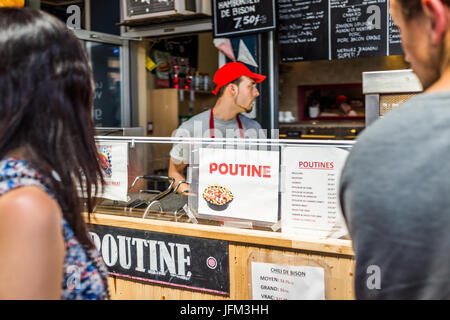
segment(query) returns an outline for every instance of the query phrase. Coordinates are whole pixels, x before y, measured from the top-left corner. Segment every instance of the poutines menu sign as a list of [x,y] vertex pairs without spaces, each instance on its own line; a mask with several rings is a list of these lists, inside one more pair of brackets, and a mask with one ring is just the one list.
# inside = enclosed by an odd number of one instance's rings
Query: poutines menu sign
[[327,60],[375,56],[381,56],[402,54],[399,31],[390,18],[388,0],[278,0],[278,12],[280,50],[281,62],[316,60]]
[[214,37],[219,37],[239,35],[272,30],[276,28],[275,0],[213,0],[213,23]]
[[229,254],[227,241],[184,236],[101,225],[88,224],[89,232],[107,267],[110,275],[147,282],[185,288],[224,295],[229,295]]

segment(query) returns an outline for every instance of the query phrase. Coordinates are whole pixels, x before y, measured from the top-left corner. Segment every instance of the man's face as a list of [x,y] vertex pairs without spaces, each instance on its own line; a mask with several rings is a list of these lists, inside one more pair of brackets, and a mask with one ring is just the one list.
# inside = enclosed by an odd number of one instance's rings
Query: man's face
[[410,63],[411,67],[418,77],[425,90],[439,79],[440,73],[439,48],[431,44],[431,25],[429,20],[421,13],[407,20],[402,11],[401,4],[396,0],[390,0],[390,13],[393,20],[400,30],[402,45],[405,55],[405,60]]
[[247,113],[251,112],[255,103],[255,99],[259,96],[259,92],[257,88],[256,89],[256,84],[254,80],[248,77],[244,76],[239,84],[236,96],[235,97],[235,103],[242,108],[244,108]]

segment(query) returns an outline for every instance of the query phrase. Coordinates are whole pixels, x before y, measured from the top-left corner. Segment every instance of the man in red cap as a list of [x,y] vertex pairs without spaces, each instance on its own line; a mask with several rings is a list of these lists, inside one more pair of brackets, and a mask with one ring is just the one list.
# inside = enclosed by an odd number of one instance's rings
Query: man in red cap
[[346,116],[357,116],[358,114],[353,110],[351,106],[348,102],[348,100],[347,96],[343,95],[341,95],[336,98],[336,104],[339,108],[344,114]]
[[[259,123],[239,113],[248,113],[252,111],[255,101],[259,94],[256,84],[265,80],[266,76],[253,73],[242,63],[238,62],[231,62],[220,68],[216,73],[213,80],[217,87],[213,92],[218,98],[215,104],[212,108],[197,115],[182,124],[175,133],[176,136],[183,137],[205,137],[233,138],[238,137],[243,138],[248,137],[255,138],[259,137],[264,138],[261,133],[261,127]],[[175,178],[175,186],[180,181],[185,180],[184,171],[189,162],[189,148],[188,144],[181,144],[175,144],[170,152],[169,176]],[[182,184],[178,189],[179,193],[189,190],[188,184]],[[234,133],[230,137],[230,132]]]

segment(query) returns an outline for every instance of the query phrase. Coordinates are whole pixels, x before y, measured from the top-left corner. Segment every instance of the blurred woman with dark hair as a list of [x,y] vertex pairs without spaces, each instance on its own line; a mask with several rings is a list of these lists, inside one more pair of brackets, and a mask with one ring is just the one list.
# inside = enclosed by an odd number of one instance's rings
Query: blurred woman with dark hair
[[[0,8],[0,270],[0,299],[108,299],[106,267],[90,239],[81,213],[85,210],[92,213],[95,196],[104,183],[94,140],[94,128],[91,116],[94,90],[92,76],[84,50],[80,42],[64,24],[44,12],[32,9]],[[80,192],[86,200],[86,209],[80,196]]]

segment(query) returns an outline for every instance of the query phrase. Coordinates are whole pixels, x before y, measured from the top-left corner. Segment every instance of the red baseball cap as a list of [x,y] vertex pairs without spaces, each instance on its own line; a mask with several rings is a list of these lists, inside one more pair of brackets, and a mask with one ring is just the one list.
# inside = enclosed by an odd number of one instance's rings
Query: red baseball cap
[[241,77],[242,76],[246,76],[252,79],[257,83],[259,83],[265,80],[266,76],[253,73],[241,62],[230,62],[221,67],[215,74],[213,81],[217,86],[213,92],[216,96],[221,87],[222,87]]
[[348,101],[348,98],[344,95],[339,95],[336,99],[336,103],[339,104],[343,103]]

